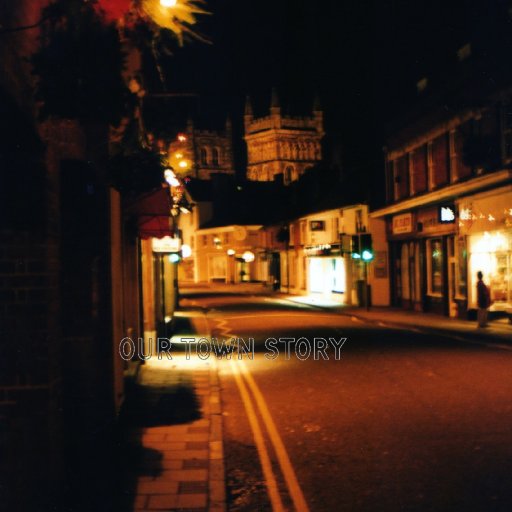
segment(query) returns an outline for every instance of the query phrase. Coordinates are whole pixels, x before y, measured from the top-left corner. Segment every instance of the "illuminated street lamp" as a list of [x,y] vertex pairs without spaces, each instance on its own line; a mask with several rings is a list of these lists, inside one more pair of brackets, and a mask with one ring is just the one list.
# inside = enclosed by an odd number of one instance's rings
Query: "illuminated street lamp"
[[170,8],[176,6],[177,2],[177,0],[160,0],[160,4],[164,7]]

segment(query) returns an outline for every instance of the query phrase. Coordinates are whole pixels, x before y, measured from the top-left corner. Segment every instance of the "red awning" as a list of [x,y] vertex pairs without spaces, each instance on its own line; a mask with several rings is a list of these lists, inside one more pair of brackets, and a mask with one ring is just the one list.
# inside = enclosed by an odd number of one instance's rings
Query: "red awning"
[[168,188],[163,188],[147,194],[138,198],[127,206],[126,210],[129,216],[135,219],[138,233],[140,237],[145,239],[150,237],[161,238],[165,236],[173,236],[170,227],[170,200]]

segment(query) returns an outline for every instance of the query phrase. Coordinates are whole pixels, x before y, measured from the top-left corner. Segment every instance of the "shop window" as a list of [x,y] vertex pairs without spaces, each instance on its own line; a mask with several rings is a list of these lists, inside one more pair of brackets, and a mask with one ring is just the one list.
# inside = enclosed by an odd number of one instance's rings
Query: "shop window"
[[494,303],[493,308],[498,309],[503,308],[512,303],[512,233],[504,231],[494,231],[470,236],[470,266],[469,273],[471,280],[470,304],[474,307],[476,303],[476,275],[477,271],[482,271],[484,275],[484,282],[490,286],[491,298]]
[[430,295],[442,295],[443,287],[443,258],[442,239],[432,239],[427,241],[427,251],[428,291]]
[[456,294],[458,298],[467,298],[467,255],[466,242],[464,237],[460,237],[457,241],[456,248],[456,255],[458,266],[456,277]]
[[407,243],[403,243],[401,250],[401,272],[402,280],[401,284],[402,286],[401,295],[403,299],[408,300],[410,299],[410,289],[409,254],[409,248]]

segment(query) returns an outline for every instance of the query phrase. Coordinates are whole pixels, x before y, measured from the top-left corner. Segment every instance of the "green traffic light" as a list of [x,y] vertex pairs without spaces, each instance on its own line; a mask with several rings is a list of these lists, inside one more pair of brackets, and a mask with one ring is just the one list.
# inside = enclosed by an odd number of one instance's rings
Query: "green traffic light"
[[367,250],[364,250],[362,254],[362,259],[365,261],[371,261],[373,258],[373,253]]
[[169,256],[169,261],[172,263],[178,263],[181,259],[180,255],[177,253],[171,253]]
[[352,259],[361,259],[361,255],[358,253],[352,253]]

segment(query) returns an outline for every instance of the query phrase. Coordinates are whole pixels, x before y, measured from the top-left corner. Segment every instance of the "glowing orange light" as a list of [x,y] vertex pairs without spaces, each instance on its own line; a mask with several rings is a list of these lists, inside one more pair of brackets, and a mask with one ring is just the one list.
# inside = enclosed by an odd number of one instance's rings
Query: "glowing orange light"
[[187,137],[185,135],[181,134],[179,135],[178,136],[178,141],[183,142],[187,140]]

